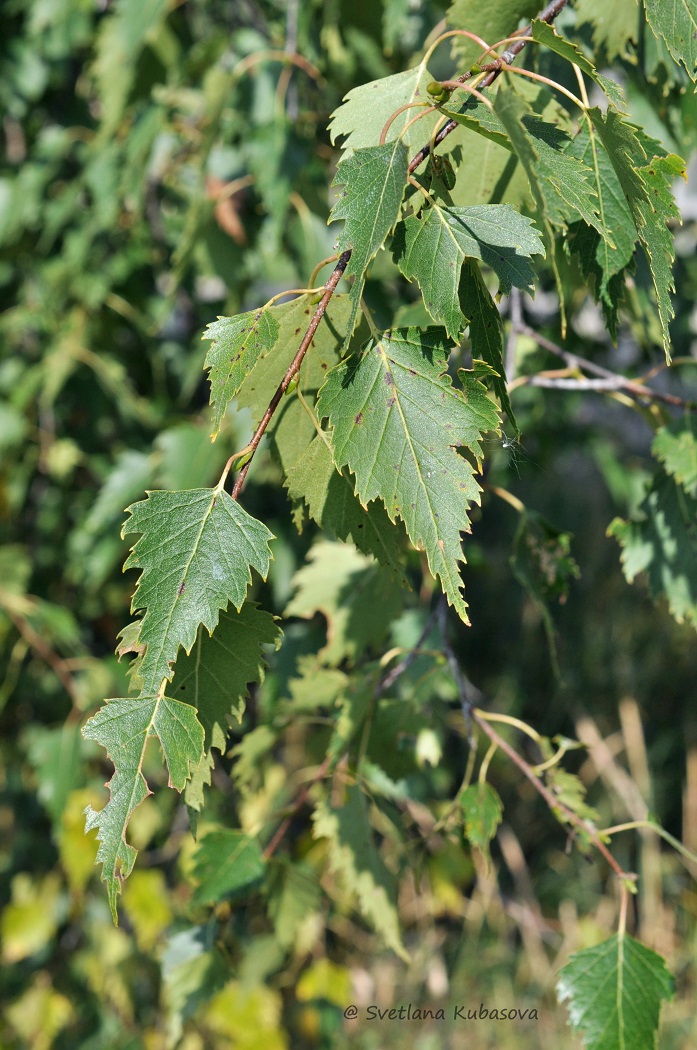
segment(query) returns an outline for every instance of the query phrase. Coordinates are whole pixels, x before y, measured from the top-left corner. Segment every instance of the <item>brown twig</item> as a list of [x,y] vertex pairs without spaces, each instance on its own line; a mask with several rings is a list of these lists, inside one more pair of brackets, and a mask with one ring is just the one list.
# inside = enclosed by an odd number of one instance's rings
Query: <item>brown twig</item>
[[[251,461],[265,431],[282,397],[299,368],[330,300],[351,258],[352,250],[348,249],[342,253],[336,266],[325,286],[325,292],[305,333],[297,353],[265,412],[249,444],[245,449],[247,461],[238,474],[232,493],[232,498],[237,500],[243,486]],[[494,62],[483,67],[487,75],[478,83],[478,91],[489,87],[522,50],[528,41],[532,31],[529,25],[504,53]],[[552,23],[569,0],[553,0],[538,16],[539,20]],[[430,153],[432,146],[429,142],[417,153],[408,166],[408,174],[412,175]],[[451,119],[436,135],[433,145],[437,145],[459,126]],[[465,83],[473,74],[469,71],[456,79],[460,83]],[[230,460],[224,474],[230,468]]]
[[69,696],[74,708],[77,702],[78,693],[74,678],[68,669],[67,663],[34,628],[24,616],[20,615],[3,603],[2,608],[21,636],[40,659],[44,661],[52,670]]
[[349,262],[351,251],[347,250],[341,255],[335,268],[325,286],[325,291],[315,311],[297,352],[269,404],[247,448],[249,458],[239,473],[232,492],[232,498],[237,499],[243,485],[251,460],[280,401],[298,370],[308,349],[329,302]]

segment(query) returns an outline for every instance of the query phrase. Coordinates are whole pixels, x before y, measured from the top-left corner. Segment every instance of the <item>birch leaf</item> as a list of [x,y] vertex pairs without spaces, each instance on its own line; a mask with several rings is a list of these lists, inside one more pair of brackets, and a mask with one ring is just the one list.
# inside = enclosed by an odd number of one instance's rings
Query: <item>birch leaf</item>
[[132,871],[138,851],[126,841],[126,831],[132,812],[151,793],[142,774],[142,765],[148,738],[153,735],[158,736],[169,773],[169,785],[182,792],[190,773],[190,768],[200,760],[203,750],[204,732],[192,707],[164,695],[110,699],[83,727],[83,737],[103,745],[114,765],[115,771],[109,783],[110,800],[100,812],[89,806],[86,810],[86,832],[97,828],[100,843],[96,859],[103,864],[102,879],[106,884],[113,919],[117,924],[117,897],[121,890],[121,883]]
[[146,646],[139,672],[145,694],[157,693],[163,679],[170,679],[173,674],[172,664],[181,646],[190,653],[201,623],[211,632],[217,625],[220,611],[231,602],[239,610],[244,602],[253,566],[265,579],[270,563],[269,540],[273,538],[269,530],[245,511],[223,489],[190,489],[182,492],[156,491],[148,493],[148,498],[128,508],[129,517],[121,534],[142,533],[124,566],[143,569],[132,602],[132,611],[145,610],[138,641]]
[[398,329],[371,340],[331,371],[320,393],[318,412],[331,420],[335,461],[340,468],[347,464],[356,477],[356,492],[364,506],[380,497],[391,520],[402,518],[413,545],[425,550],[432,573],[439,578],[448,599],[464,621],[468,622],[457,563],[463,560],[460,533],[469,530],[468,506],[481,498],[473,467],[456,449],[464,444],[481,460],[481,432],[498,427],[498,414],[480,383],[474,381],[466,394],[454,389],[445,375],[449,345],[443,328]]

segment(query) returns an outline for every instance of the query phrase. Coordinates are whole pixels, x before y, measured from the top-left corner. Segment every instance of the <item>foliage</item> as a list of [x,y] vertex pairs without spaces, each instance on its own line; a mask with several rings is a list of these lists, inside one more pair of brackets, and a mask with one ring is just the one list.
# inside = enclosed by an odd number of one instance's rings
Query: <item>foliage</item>
[[[696,840],[691,778],[681,826],[681,769],[695,766],[684,699],[695,679],[697,473],[691,391],[696,283],[694,205],[681,189],[686,226],[673,195],[697,139],[693,5],[499,2],[420,0],[285,2],[11,0],[0,55],[5,160],[0,175],[0,448],[0,618],[3,869],[0,1043],[12,1047],[151,1047],[443,1045],[440,1020],[373,1026],[367,1008],[444,1007],[450,1046],[567,1046],[566,1016],[587,1047],[654,1046],[673,971],[684,975],[662,1021],[662,1046],[694,1043],[689,872]],[[457,1024],[456,1005],[476,1003],[489,1011],[516,1005],[536,1022]],[[636,891],[636,940],[627,934],[629,892]],[[678,852],[658,851],[654,827]]]

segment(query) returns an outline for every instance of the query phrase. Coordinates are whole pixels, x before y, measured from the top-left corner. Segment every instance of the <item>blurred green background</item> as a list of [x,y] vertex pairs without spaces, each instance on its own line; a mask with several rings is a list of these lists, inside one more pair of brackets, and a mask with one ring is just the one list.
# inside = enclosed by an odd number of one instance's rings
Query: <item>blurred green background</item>
[[[497,757],[491,775],[507,807],[490,869],[473,859],[464,843],[443,838],[418,880],[404,880],[399,901],[411,963],[388,954],[334,891],[331,909],[313,881],[309,894],[298,884],[281,923],[257,897],[204,914],[190,911],[193,840],[177,796],[158,790],[134,815],[129,836],[141,854],[124,890],[119,929],[113,928],[95,860],[96,842],[83,834],[85,805],[102,803],[110,763],[78,730],[106,697],[127,694],[125,667],[113,654],[117,635],[127,622],[134,577],[120,573],[127,546],[118,536],[124,508],[150,488],[182,489],[214,483],[227,457],[250,438],[252,419],[230,412],[218,442],[211,444],[201,333],[210,320],[258,305],[283,288],[305,287],[316,263],[331,254],[336,233],[326,225],[336,150],[325,132],[329,115],[352,86],[405,69],[445,12],[446,0],[120,0],[4,0],[0,63],[3,156],[0,177],[0,480],[0,1044],[1,1050],[320,1047],[519,1048],[577,1046],[554,999],[555,974],[571,952],[610,936],[617,923],[618,893],[603,866],[566,850],[564,833],[516,772]],[[589,746],[573,763],[606,825],[644,817],[648,808],[672,834],[697,850],[697,650],[694,629],[678,624],[621,576],[618,545],[604,534],[611,519],[636,507],[649,467],[650,430],[632,410],[596,398],[526,388],[515,402],[525,432],[519,453],[492,447],[488,475],[574,538],[572,552],[582,574],[555,616],[561,682],[554,674],[540,613],[510,570],[517,515],[496,498],[487,499],[468,545],[467,589],[473,627],[458,629],[456,643],[463,665],[492,708],[524,718],[543,733],[576,735]],[[674,1050],[697,1046],[694,1012],[697,899],[691,870],[653,836],[629,833],[613,841],[618,862],[641,875],[630,928],[665,957],[677,980],[677,998],[665,1011],[661,1046]],[[687,155],[695,144],[697,105],[659,55],[623,55],[604,53],[619,66],[634,114],[667,146]],[[277,468],[266,456],[257,458],[244,502],[277,536],[271,580],[255,594],[271,612],[282,613],[310,540],[295,530]],[[568,348],[626,368],[660,363],[645,273],[638,271],[618,349],[614,352],[584,292],[574,296]],[[675,356],[696,357],[697,210],[686,196],[686,221],[678,236]],[[512,1023],[368,1022],[364,1010],[409,1004],[536,1008],[540,1020]],[[257,716],[285,694],[299,659],[323,643],[325,626],[317,619],[290,626],[260,694]],[[304,741],[300,738],[268,756],[240,788],[245,805],[265,807]],[[423,775],[447,797],[456,791],[466,758],[462,737],[446,738],[442,768]],[[401,303],[405,287],[377,265],[366,296],[387,314]],[[214,811],[223,823],[232,805],[229,759],[216,771]],[[555,302],[542,294],[527,318],[544,332],[559,332]],[[322,871],[322,853],[299,822],[297,847],[309,870]],[[414,643],[420,624],[406,613],[386,645]],[[147,780],[163,787],[167,777],[153,752]],[[452,69],[445,47],[432,67],[445,77]],[[342,1010],[355,1001],[360,1018],[345,1023]],[[695,370],[684,370],[686,385],[696,397]]]

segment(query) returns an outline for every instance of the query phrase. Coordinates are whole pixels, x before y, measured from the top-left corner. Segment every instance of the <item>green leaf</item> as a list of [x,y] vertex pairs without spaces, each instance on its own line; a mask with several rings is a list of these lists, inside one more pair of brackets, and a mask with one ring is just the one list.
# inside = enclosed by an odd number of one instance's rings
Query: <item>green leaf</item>
[[[560,765],[556,764],[545,770],[545,778],[547,785],[552,791],[559,802],[572,811],[580,821],[586,822],[597,825],[601,819],[597,810],[587,804],[586,799],[587,788],[579,776],[571,773]],[[574,827],[578,842],[581,847],[586,847],[586,838],[588,833],[585,828]],[[555,814],[562,824],[571,824],[570,820],[564,812],[556,809]]]
[[[203,338],[212,342],[204,363],[204,368],[208,369],[211,388],[210,400],[214,410],[214,435],[218,432],[226,407],[241,387],[263,351],[271,351],[277,344],[280,328],[271,306],[231,317],[219,317],[217,321],[207,326]],[[276,312],[282,312],[284,307],[277,307]]]
[[464,264],[461,276],[459,293],[461,306],[469,322],[469,334],[475,369],[479,360],[485,362],[490,372],[491,383],[503,409],[507,414],[517,434],[518,428],[508,393],[506,381],[504,359],[504,334],[501,316],[484,282],[478,264],[469,261]]
[[498,416],[482,385],[473,379],[466,395],[454,389],[445,375],[449,345],[443,328],[407,329],[385,333],[377,340],[371,340],[332,371],[320,393],[318,412],[332,421],[335,461],[340,468],[347,464],[356,477],[356,493],[364,505],[380,497],[391,520],[402,518],[413,545],[425,550],[432,573],[440,579],[448,600],[467,623],[457,562],[463,560],[460,533],[469,529],[468,509],[472,502],[479,502],[480,492],[471,464],[455,451],[465,444],[479,460],[481,456],[481,432],[498,427]]
[[294,575],[293,582],[296,592],[284,611],[284,615],[311,618],[319,610],[327,619],[327,644],[318,654],[323,663],[336,666],[345,659],[354,660],[369,647],[379,647],[389,628],[391,620],[399,615],[402,604],[401,589],[381,566],[349,544],[319,540],[310,551],[307,564]]
[[655,34],[664,40],[672,56],[677,63],[682,63],[691,79],[697,82],[697,6],[694,0],[644,0],[646,15],[648,22]]
[[334,534],[340,540],[353,543],[363,554],[373,555],[404,586],[408,586],[402,565],[403,535],[390,520],[382,507],[378,503],[364,508],[356,496],[352,480],[336,469],[326,440],[317,435],[296,465],[288,471],[287,486],[291,500],[303,499],[307,504],[310,515],[324,530]]
[[[422,62],[418,67],[361,85],[348,92],[342,103],[331,115],[328,129],[332,143],[336,144],[337,137],[344,136],[342,159],[347,159],[354,150],[378,145],[384,126],[395,111],[412,102],[422,100],[431,105],[425,87],[434,78]],[[419,112],[418,107],[411,107],[395,117],[387,132],[386,141],[392,141],[400,136],[405,145],[415,151],[428,141],[440,118],[437,113],[426,115],[405,131],[406,126]]]
[[410,216],[398,225],[393,241],[393,253],[396,263],[407,278],[418,282],[424,295],[425,304],[434,321],[444,324],[451,338],[456,342],[465,323],[460,307],[458,292],[463,261],[467,258],[478,259],[490,266],[499,279],[501,292],[507,295],[513,286],[532,293],[535,274],[528,259],[532,254],[544,254],[544,247],[539,234],[530,221],[508,205],[486,205],[470,207],[444,207],[435,202],[425,210],[422,217]]
[[132,871],[137,852],[126,840],[126,831],[132,812],[150,793],[141,771],[148,738],[155,734],[160,742],[169,773],[169,785],[181,792],[190,774],[190,768],[199,762],[203,750],[204,732],[192,707],[164,695],[110,699],[83,727],[83,737],[103,745],[114,765],[115,773],[109,782],[110,800],[100,812],[88,806],[86,810],[86,832],[97,827],[100,844],[96,859],[103,864],[102,879],[106,883],[113,920],[117,922],[117,896],[121,891],[121,883]]
[[59,827],[70,792],[81,784],[84,758],[81,754],[81,744],[79,726],[75,723],[66,722],[62,727],[50,728],[34,725],[25,738],[28,758],[36,773],[38,782],[38,797],[50,815],[54,826]]
[[250,516],[223,490],[216,488],[177,492],[151,491],[146,499],[127,508],[130,515],[121,534],[142,533],[124,566],[143,569],[132,602],[132,610],[145,609],[138,641],[147,645],[139,671],[146,694],[158,691],[162,680],[172,678],[172,664],[181,645],[190,653],[200,624],[212,632],[218,621],[220,611],[231,601],[239,611],[244,601],[253,566],[265,579],[271,558],[267,541],[274,537],[263,524]]
[[375,845],[365,798],[358,786],[351,786],[346,789],[344,802],[338,809],[331,809],[323,799],[317,807],[313,818],[315,838],[326,838],[329,844],[329,861],[331,870],[340,877],[347,890],[356,896],[361,913],[381,936],[387,946],[404,959],[408,959],[401,937],[396,901],[395,879],[382,860]]
[[688,415],[681,419],[675,420],[657,431],[652,445],[652,452],[662,463],[666,471],[679,483],[689,496],[697,498],[697,436],[693,430],[692,417]]
[[540,215],[545,218],[545,224],[555,225],[563,229],[573,220],[580,218],[612,241],[612,237],[598,215],[598,199],[591,183],[592,171],[567,151],[571,139],[557,127],[536,117],[524,98],[510,87],[501,87],[495,96],[495,110],[505,127],[515,151],[527,174]]
[[671,613],[678,622],[688,621],[697,628],[697,498],[689,494],[671,478],[661,471],[656,474],[639,509],[645,516],[644,520],[628,522],[618,518],[609,525],[608,534],[614,536],[623,548],[621,557],[624,574],[631,584],[639,573],[646,573],[650,592],[655,601],[665,596]]
[[623,283],[615,279],[631,263],[638,235],[632,213],[625,197],[615,169],[606,150],[598,140],[591,120],[585,122],[569,149],[569,153],[584,163],[593,173],[591,179],[598,197],[598,209],[604,225],[613,230],[613,244],[583,222],[574,223],[569,229],[569,237],[565,244],[567,251],[577,254],[583,275],[587,279],[592,276],[595,281],[595,298],[602,303],[613,338],[616,333],[616,317],[619,293]]
[[593,62],[582,52],[578,46],[559,35],[554,26],[535,18],[532,22],[532,39],[543,45],[576,66],[590,77],[603,91],[614,105],[621,109],[625,108],[624,98],[621,90],[616,83],[598,72]]
[[561,971],[557,987],[557,998],[562,1003],[567,1002],[572,1029],[583,1034],[584,1046],[589,1050],[618,1050],[625,1047],[634,1050],[655,1050],[661,1005],[663,1000],[670,1000],[673,995],[673,979],[661,956],[625,934],[618,934],[600,944],[573,954]]
[[346,343],[353,332],[365,280],[367,268],[398,220],[407,176],[408,155],[407,146],[400,140],[358,150],[340,162],[332,185],[344,185],[344,190],[332,209],[329,221],[346,220],[338,242],[339,250],[351,249],[352,254],[344,276],[355,276],[351,292],[352,310],[347,331]]
[[614,0],[611,4],[604,0],[576,0],[574,5],[579,25],[588,24],[592,25],[592,36],[594,48],[602,48],[604,54],[610,62],[619,56],[628,57],[628,43],[632,41],[637,42],[639,38],[639,7],[636,0]]
[[265,871],[265,862],[256,839],[239,830],[222,829],[217,831],[211,831],[206,834],[194,856],[193,875],[199,884],[192,897],[192,906],[214,904],[226,897],[238,895],[255,887],[263,878]]
[[253,602],[245,602],[241,610],[221,611],[219,623],[211,635],[202,625],[190,654],[180,652],[174,668],[174,676],[170,689],[177,699],[194,707],[204,730],[204,756],[196,768],[192,768],[191,777],[186,787],[185,800],[190,809],[201,811],[203,804],[203,786],[210,784],[210,773],[213,763],[212,748],[225,752],[230,715],[241,721],[250,684],[262,682],[267,664],[264,658],[262,645],[280,646],[281,632],[271,615],[263,611]]
[[[539,0],[499,0],[495,3],[483,3],[479,0],[454,0],[446,14],[448,27],[468,30],[484,39],[488,45],[492,46],[515,31],[523,19],[527,21],[540,10]],[[472,62],[481,55],[482,47],[466,38],[459,38],[454,47],[460,57],[466,62]]]
[[513,147],[503,124],[489,106],[474,97],[470,97],[464,104],[462,108],[457,110],[446,104],[440,106],[440,111],[451,120],[470,130],[474,131],[493,142],[504,147],[507,151],[512,152]]
[[481,850],[485,857],[489,858],[489,845],[496,833],[497,828],[501,822],[503,811],[503,805],[497,791],[487,782],[470,785],[460,796],[460,802],[465,816],[465,833],[468,840],[471,844]]
[[635,129],[611,109],[604,115],[596,107],[588,111],[594,127],[607,152],[632,213],[635,225],[649,263],[655,288],[666,356],[670,360],[670,338],[668,326],[674,313],[670,295],[674,288],[671,270],[674,253],[672,236],[666,225],[668,219],[680,217],[670,190],[670,184],[675,177],[685,175],[685,164],[678,156],[654,157],[648,164],[645,151]]

